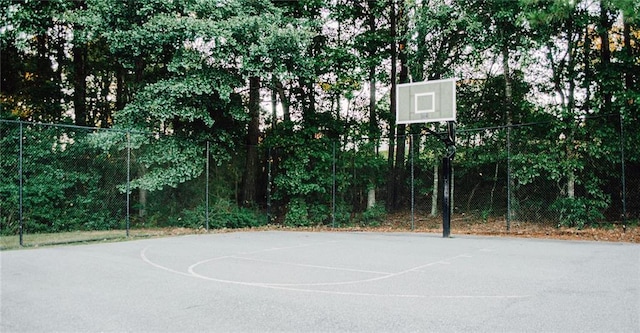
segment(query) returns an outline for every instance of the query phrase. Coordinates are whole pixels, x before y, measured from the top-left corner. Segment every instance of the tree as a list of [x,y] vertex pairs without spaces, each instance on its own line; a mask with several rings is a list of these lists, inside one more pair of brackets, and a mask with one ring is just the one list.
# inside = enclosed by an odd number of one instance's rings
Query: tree
[[[409,62],[411,70],[411,75],[414,81],[431,80],[454,77],[458,66],[464,62],[468,61],[469,54],[465,47],[477,33],[472,25],[472,20],[464,10],[463,3],[456,1],[449,1],[433,0],[423,2],[420,6],[416,6],[413,20],[414,25],[408,32],[408,36],[411,40],[409,48]],[[439,159],[435,158],[430,162],[433,166],[432,203],[431,215],[436,215],[437,211],[438,183],[438,173]],[[415,126],[412,132],[420,133],[420,126]],[[419,140],[416,145],[416,151],[420,152]]]
[[[187,1],[168,4],[151,1],[122,4],[122,6],[135,5],[138,10],[130,19],[138,24],[114,30],[97,31],[108,41],[113,54],[122,56],[124,67],[132,70],[140,87],[126,107],[115,115],[116,124],[122,127],[172,134],[148,143],[158,147],[166,146],[173,155],[157,155],[158,149],[150,149],[149,153],[139,157],[149,171],[134,182],[132,186],[154,191],[166,185],[174,186],[200,174],[203,166],[201,158],[191,158],[203,147],[202,143],[207,140],[213,143],[214,159],[220,162],[232,157],[226,151],[240,142],[240,138],[247,135],[249,172],[255,172],[255,148],[259,118],[258,100],[259,78],[284,69],[279,65],[304,42],[305,32],[294,27],[281,25],[280,12],[267,1],[233,1],[222,7],[209,3]],[[106,27],[120,24],[121,20],[112,20],[111,13],[104,10],[105,2],[88,3],[88,11],[98,13],[83,22],[99,22],[93,26]],[[239,91],[250,81],[249,114],[245,110]],[[251,187],[255,174],[246,176],[246,186]],[[252,201],[252,194],[246,191],[247,201]],[[248,133],[243,129],[250,124]]]
[[[541,185],[564,213],[583,204],[598,208],[621,195],[603,191],[623,192],[614,188],[615,179],[606,173],[614,166],[637,168],[638,119],[639,37],[637,0],[604,0],[593,3],[544,0],[424,0],[420,1],[386,0],[356,2],[344,0],[229,0],[221,7],[217,1],[99,0],[14,1],[2,0],[0,112],[4,118],[118,128],[130,132],[133,161],[141,165],[133,170],[139,201],[169,187],[164,198],[194,196],[189,187],[202,180],[204,142],[210,142],[212,158],[218,163],[228,163],[226,182],[224,196],[250,207],[260,207],[266,165],[261,155],[270,148],[274,185],[270,188],[281,212],[305,213],[308,221],[326,221],[333,187],[331,176],[335,159],[337,203],[332,207],[337,215],[374,206],[377,189],[385,187],[387,209],[399,209],[406,195],[406,127],[395,125],[396,83],[457,76],[459,145],[457,174],[473,185],[461,184],[459,190],[470,190],[463,202],[484,193],[497,202],[505,173],[513,176],[508,184],[516,199],[536,194],[531,185],[552,182],[554,186]],[[436,190],[438,141],[415,141],[421,167],[433,164],[434,184],[430,190]],[[102,133],[87,139],[111,152],[127,142]],[[390,137],[388,156],[378,153],[382,136]],[[262,97],[271,95],[271,111],[261,109]],[[521,123],[540,122],[536,127],[521,128]],[[409,132],[420,132],[425,126],[415,124]],[[517,217],[525,217],[525,205],[520,205]],[[491,185],[483,190],[478,174]],[[507,125],[507,132],[486,128]],[[502,163],[509,155],[508,166],[506,171]]]
[[66,97],[62,92],[63,86],[62,79],[66,64],[64,52],[66,25],[62,18],[64,12],[71,2],[67,1],[38,1],[28,2],[4,0],[0,3],[2,10],[3,25],[0,35],[2,46],[3,77],[2,82],[2,97],[3,109],[11,110],[11,116],[27,120],[46,121],[50,122],[62,119],[66,101],[62,102]]

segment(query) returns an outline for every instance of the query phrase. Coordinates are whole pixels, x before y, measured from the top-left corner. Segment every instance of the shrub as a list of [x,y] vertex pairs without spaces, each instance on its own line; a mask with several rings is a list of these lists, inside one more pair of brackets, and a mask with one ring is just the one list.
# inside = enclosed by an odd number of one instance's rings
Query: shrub
[[351,216],[352,208],[348,205],[343,203],[336,206],[335,217],[336,226],[338,227],[342,227],[351,225],[352,221],[351,220]]
[[[213,205],[209,207],[209,229],[258,227],[265,224],[265,219],[260,217],[260,215],[257,211],[244,207],[240,207],[225,199],[219,199]],[[169,219],[169,224],[175,227],[198,228],[206,228],[206,220],[205,207],[201,205],[193,209],[186,209],[182,211],[180,215]]]
[[602,211],[607,208],[608,204],[605,200],[590,199],[583,197],[577,198],[562,198],[557,200],[552,204],[551,208],[559,213],[559,225],[581,229],[587,224],[593,223],[604,218]]
[[307,205],[304,199],[298,198],[294,198],[289,203],[287,212],[285,216],[284,223],[286,226],[295,227],[307,226],[311,225],[311,221],[309,217],[309,210]]
[[331,212],[329,207],[325,205],[320,204],[316,205],[313,205],[308,208],[309,218],[311,224],[325,224],[331,221]]
[[361,224],[364,226],[379,226],[381,222],[382,222],[386,215],[386,211],[383,204],[376,204],[376,205],[366,210],[362,213],[361,220]]

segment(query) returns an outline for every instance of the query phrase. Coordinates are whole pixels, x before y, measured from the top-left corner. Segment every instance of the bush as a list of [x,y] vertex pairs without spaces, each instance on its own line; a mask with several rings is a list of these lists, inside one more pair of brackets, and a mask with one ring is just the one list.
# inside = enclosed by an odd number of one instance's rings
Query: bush
[[[258,227],[265,224],[266,219],[260,217],[260,214],[256,211],[248,208],[240,207],[227,200],[219,199],[209,209],[209,229]],[[182,211],[180,215],[169,219],[169,224],[174,227],[199,228],[206,228],[206,220],[205,207],[201,205],[193,209],[186,209]]]
[[225,199],[218,199],[210,210],[210,228],[238,228],[255,227],[266,224],[266,218],[262,218],[259,213],[255,210],[244,207],[240,207]]
[[309,210],[307,205],[304,199],[298,198],[294,198],[289,203],[287,212],[285,216],[284,223],[286,226],[295,227],[311,226],[311,221],[309,217]]
[[383,204],[376,204],[376,205],[366,210],[362,213],[361,220],[361,224],[364,226],[379,226],[384,219],[386,215],[386,211]]
[[559,225],[581,229],[586,225],[604,219],[602,212],[608,207],[608,203],[604,200],[591,199],[583,197],[577,198],[562,198],[557,200],[552,204],[551,208],[559,213]]
[[110,216],[108,212],[104,211],[99,211],[90,216],[88,221],[83,224],[82,230],[88,231],[99,230],[111,230],[115,229],[124,228],[124,220],[120,219]]
[[312,224],[325,224],[331,222],[331,211],[329,206],[319,204],[317,205],[313,205],[308,208],[309,215],[309,219]]
[[335,217],[336,226],[338,227],[342,227],[351,225],[352,221],[351,220],[351,215],[352,209],[349,205],[342,203],[344,204],[339,204],[336,206]]

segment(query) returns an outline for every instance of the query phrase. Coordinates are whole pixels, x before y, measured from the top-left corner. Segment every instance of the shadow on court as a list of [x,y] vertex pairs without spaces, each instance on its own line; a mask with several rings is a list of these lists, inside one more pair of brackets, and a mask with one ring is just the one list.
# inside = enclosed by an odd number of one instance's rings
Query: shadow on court
[[410,233],[317,233],[270,231],[185,236],[114,243],[1,252],[1,303],[0,332],[35,332],[52,331],[95,332],[118,331],[138,332],[235,331],[482,331],[629,332],[640,331],[640,244],[576,242],[482,237],[459,237],[444,239],[438,235]]

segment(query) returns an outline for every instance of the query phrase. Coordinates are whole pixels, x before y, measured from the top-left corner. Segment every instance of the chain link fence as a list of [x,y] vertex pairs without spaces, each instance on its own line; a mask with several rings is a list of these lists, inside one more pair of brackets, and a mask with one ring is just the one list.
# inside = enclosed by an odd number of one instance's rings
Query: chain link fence
[[0,183],[0,220],[3,234],[19,234],[21,246],[23,242],[23,235],[80,230],[93,230],[124,229],[126,212],[126,197],[117,187],[126,182],[126,157],[121,154],[103,154],[89,144],[86,138],[97,130],[16,122],[0,121],[0,169],[2,181]]
[[[115,237],[150,234],[152,228],[164,227],[215,228],[256,226],[271,223],[298,226],[322,224],[335,227],[381,224],[386,213],[400,211],[408,229],[436,221],[442,212],[442,160],[444,145],[433,135],[424,133],[374,140],[357,137],[345,137],[335,140],[320,136],[296,145],[280,145],[263,142],[258,148],[259,169],[255,186],[255,204],[241,207],[246,148],[228,151],[229,159],[217,162],[207,142],[195,147],[198,170],[188,180],[151,190],[139,186],[140,179],[152,175],[142,142],[151,143],[161,138],[160,134],[0,120],[0,220],[3,235],[19,235],[21,244],[32,245],[39,241],[29,239],[39,234],[83,230],[88,231],[115,230]],[[452,209],[454,223],[503,221],[507,229],[514,222],[552,223],[579,227],[593,223],[625,223],[640,217],[639,164],[633,154],[625,153],[621,132],[619,141],[605,140],[595,134],[603,128],[617,129],[609,118],[597,118],[563,129],[548,123],[484,129],[460,129],[457,134],[457,150],[454,161]],[[389,146],[404,146],[403,156],[394,155],[395,166],[390,161]],[[610,139],[615,133],[605,133]]]
[[546,222],[561,225],[580,227],[594,223],[626,223],[628,219],[637,220],[640,214],[636,206],[627,203],[639,201],[638,180],[637,174],[629,171],[637,168],[638,163],[631,163],[625,158],[624,139],[619,131],[616,117],[602,117],[591,119],[585,119],[576,125],[563,128],[546,123],[500,128],[464,131],[460,133],[458,166],[456,176],[457,203],[456,212],[463,214],[472,214],[484,220],[491,217],[504,218],[508,226],[511,221],[532,222]]

